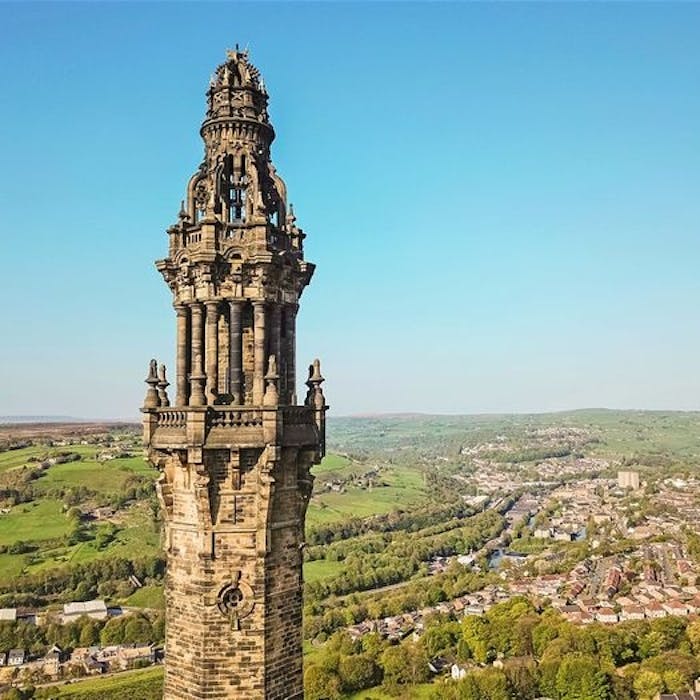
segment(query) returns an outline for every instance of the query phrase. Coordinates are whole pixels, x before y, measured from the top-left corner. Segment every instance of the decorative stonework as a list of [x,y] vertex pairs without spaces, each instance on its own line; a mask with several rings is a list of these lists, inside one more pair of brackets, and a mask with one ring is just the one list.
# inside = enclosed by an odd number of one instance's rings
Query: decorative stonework
[[239,570],[234,575],[231,582],[225,585],[219,592],[217,599],[217,606],[222,615],[231,621],[231,629],[237,632],[240,628],[240,620],[251,614],[255,605],[253,590],[246,582],[241,580]]
[[310,467],[324,455],[326,406],[318,360],[311,364],[304,406],[296,405],[296,318],[300,296],[312,277],[314,266],[303,259],[303,233],[287,200],[287,188],[269,159],[274,133],[267,112],[268,94],[258,70],[249,62],[246,51],[228,51],[226,62],[216,69],[207,92],[207,114],[201,130],[205,148],[204,160],[190,180],[176,222],[168,229],[169,255],[155,264],[172,292],[176,316],[175,398],[171,406],[165,367],[150,362],[144,406],[144,440],[149,460],[161,471],[157,491],[165,521],[166,577],[166,653],[165,700],[298,700],[303,697],[301,628],[304,522],[313,482]]

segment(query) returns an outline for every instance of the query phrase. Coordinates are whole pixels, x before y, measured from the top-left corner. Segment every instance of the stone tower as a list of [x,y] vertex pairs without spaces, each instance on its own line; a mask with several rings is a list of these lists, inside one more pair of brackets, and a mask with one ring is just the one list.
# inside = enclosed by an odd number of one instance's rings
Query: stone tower
[[166,581],[166,649],[165,700],[298,700],[302,698],[302,555],[305,515],[312,488],[311,465],[318,463],[324,452],[326,406],[318,360],[310,366],[304,405],[296,405],[295,322],[299,299],[315,268],[303,257],[303,234],[287,201],[286,187],[272,164],[269,150],[275,135],[267,113],[268,96],[262,78],[245,53],[236,48],[214,72],[207,93],[207,113],[200,132],[204,142],[204,161],[190,180],[177,223],[168,229],[169,256],[155,263],[172,291],[177,321],[176,398],[170,406],[165,369],[152,360],[144,408],[144,439],[150,461],[162,471],[157,487],[164,516],[168,567]]

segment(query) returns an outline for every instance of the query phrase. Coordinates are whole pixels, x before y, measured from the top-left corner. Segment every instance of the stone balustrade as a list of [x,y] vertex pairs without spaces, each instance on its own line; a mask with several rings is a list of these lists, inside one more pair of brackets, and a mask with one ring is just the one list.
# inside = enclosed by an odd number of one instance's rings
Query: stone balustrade
[[265,432],[272,431],[282,436],[281,443],[285,445],[306,445],[319,443],[320,436],[314,410],[306,406],[253,407],[209,406],[205,407],[160,407],[144,410],[144,440],[146,445],[157,449],[178,448],[191,444],[193,439],[204,446],[213,448],[234,445],[246,445],[262,439]]

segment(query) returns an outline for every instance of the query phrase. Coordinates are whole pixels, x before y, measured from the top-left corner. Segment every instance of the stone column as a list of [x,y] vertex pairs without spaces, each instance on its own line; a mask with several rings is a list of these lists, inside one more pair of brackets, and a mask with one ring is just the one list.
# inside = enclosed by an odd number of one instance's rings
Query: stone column
[[298,304],[290,304],[285,307],[284,321],[285,327],[285,344],[284,351],[286,363],[286,398],[291,405],[296,405],[297,401],[296,390],[296,342],[295,338],[296,326],[296,317],[298,310]]
[[269,310],[270,321],[269,328],[269,355],[275,355],[277,367],[279,368],[281,363],[281,334],[282,312],[281,304],[273,303]]
[[203,309],[201,303],[196,302],[191,305],[191,388],[189,405],[194,406],[201,406],[206,405],[206,398],[204,392],[204,384],[206,379],[203,368]]
[[242,379],[242,321],[243,301],[230,301],[230,321],[229,326],[230,330],[229,349],[229,378],[230,392],[233,404],[241,406],[244,402],[244,388]]
[[188,334],[188,311],[187,306],[180,304],[175,306],[177,321],[177,342],[176,353],[177,357],[176,368],[176,400],[175,404],[178,406],[186,406],[188,402],[188,383],[189,361]]
[[264,381],[266,358],[266,315],[265,304],[262,300],[253,302],[254,324],[254,366],[253,389],[253,404],[257,406],[262,405],[264,390]]
[[206,363],[207,385],[207,402],[213,405],[218,394],[218,302],[209,300],[206,304]]

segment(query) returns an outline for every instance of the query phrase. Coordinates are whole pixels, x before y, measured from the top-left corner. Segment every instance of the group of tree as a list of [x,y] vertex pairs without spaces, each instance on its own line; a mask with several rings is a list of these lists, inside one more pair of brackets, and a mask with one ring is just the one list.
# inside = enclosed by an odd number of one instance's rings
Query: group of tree
[[425,567],[426,563],[437,557],[446,557],[479,549],[488,541],[496,537],[503,530],[505,522],[502,516],[494,511],[487,511],[467,519],[430,527],[415,533],[400,532],[391,537],[369,538],[371,551],[366,551],[361,537],[354,549],[352,541],[343,543],[343,551],[339,553],[336,546],[331,553],[344,560],[342,573],[306,585],[306,599],[319,600],[331,595],[342,595],[352,592],[372,589],[408,580]]
[[[442,493],[442,503],[431,503],[408,510],[395,510],[388,513],[365,518],[355,517],[336,522],[306,527],[306,539],[311,552],[316,545],[325,545],[371,533],[375,533],[403,531],[412,532],[453,519],[468,517],[474,512],[460,499],[456,498],[453,487],[453,493]],[[323,558],[321,556],[310,558]]]
[[[425,630],[417,641],[409,639],[394,645],[372,633],[354,642],[345,632],[336,633],[307,666],[304,678],[308,700],[335,700],[345,693],[379,685],[392,694],[399,694],[417,684],[432,680],[435,686],[431,696],[436,700],[530,700],[543,696],[559,700],[653,700],[659,692],[679,693],[688,691],[700,670],[700,621],[671,617],[650,621],[634,621],[611,626],[597,624],[581,627],[568,622],[552,609],[537,611],[526,599],[517,598],[495,606],[486,615],[465,617],[460,620],[438,615],[426,621]],[[464,676],[458,681],[430,673],[430,660],[434,664],[439,660],[447,670],[456,663]]]
[[430,577],[413,580],[397,588],[372,592],[350,594],[340,602],[337,597],[331,596],[323,600],[305,599],[304,622],[304,634],[308,639],[323,638],[342,628],[368,620],[374,620],[402,614],[438,604],[481,589],[498,580],[494,573],[485,574],[476,572],[455,562],[444,572]]
[[83,616],[72,622],[64,624],[54,620],[39,626],[21,620],[13,622],[0,622],[0,652],[16,648],[23,649],[33,655],[42,655],[55,645],[66,651],[79,647],[99,646],[145,643],[162,643],[164,639],[164,614],[160,611],[155,613],[137,613],[98,620]]
[[142,582],[157,583],[162,582],[165,570],[165,559],[161,555],[157,556],[128,559],[121,557],[106,557],[78,564],[44,570],[4,581],[0,585],[0,607],[37,607],[44,606],[52,602],[69,602],[75,600],[88,600],[101,594],[101,586],[106,583],[117,584],[121,583],[128,584],[133,575]]

